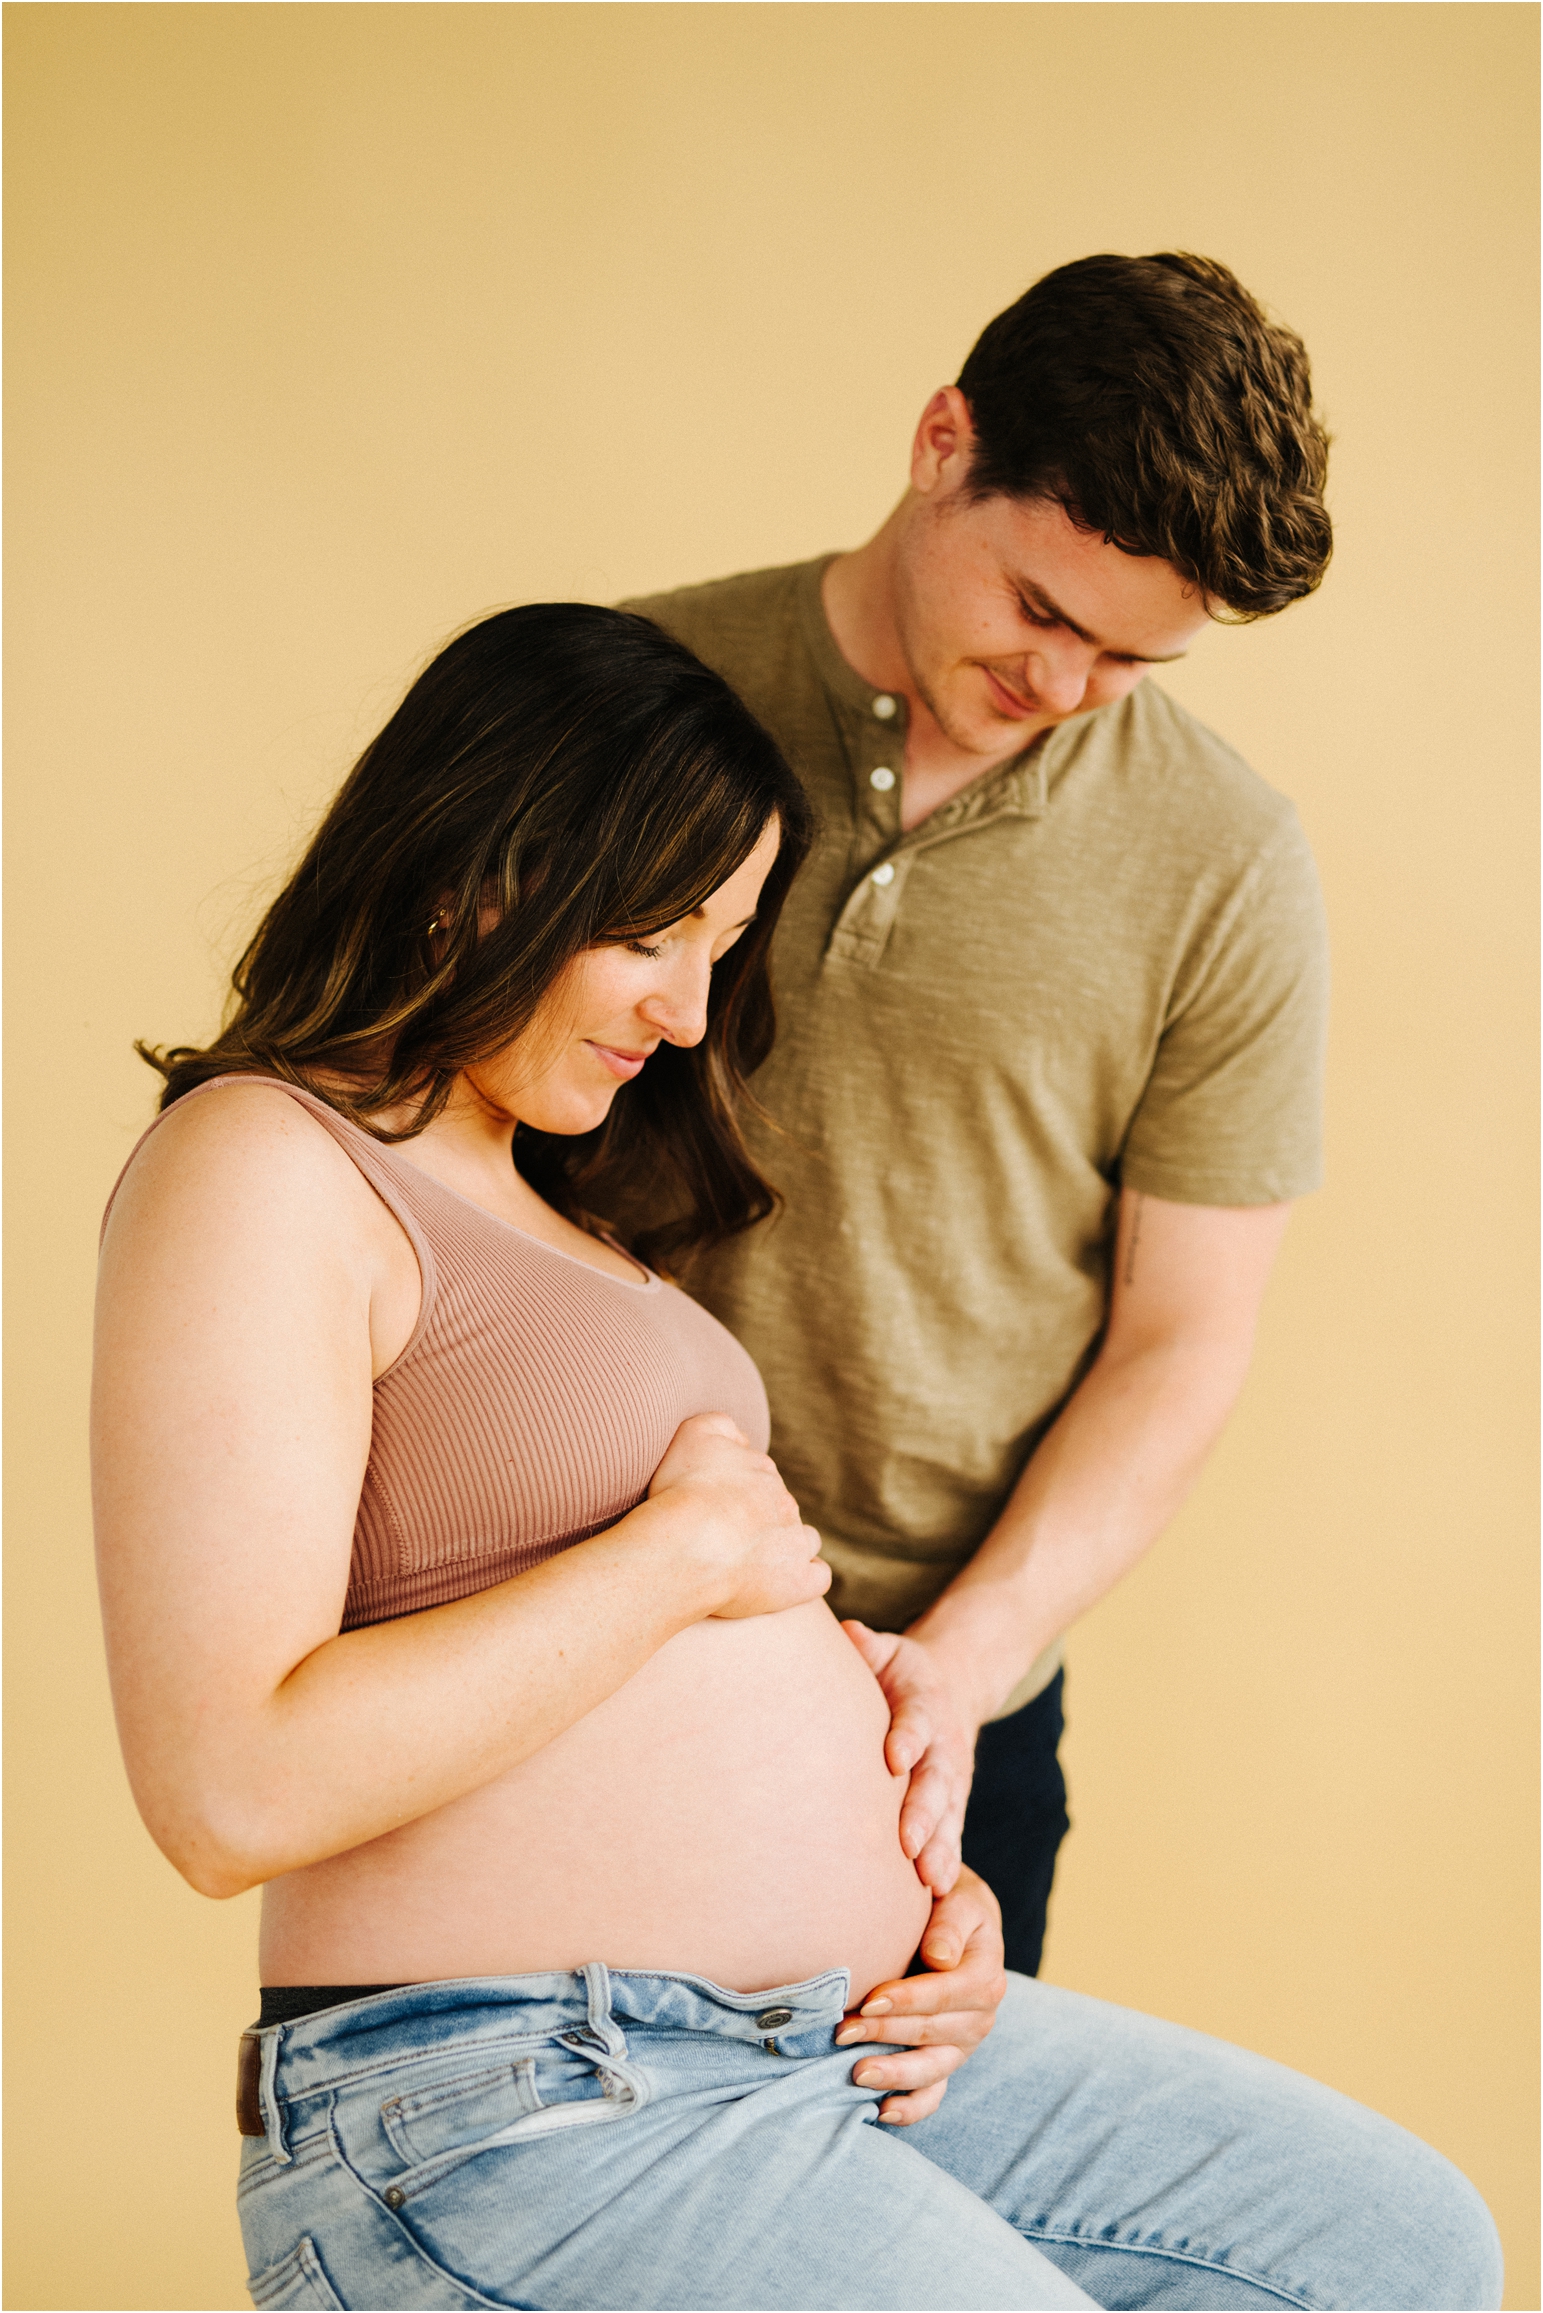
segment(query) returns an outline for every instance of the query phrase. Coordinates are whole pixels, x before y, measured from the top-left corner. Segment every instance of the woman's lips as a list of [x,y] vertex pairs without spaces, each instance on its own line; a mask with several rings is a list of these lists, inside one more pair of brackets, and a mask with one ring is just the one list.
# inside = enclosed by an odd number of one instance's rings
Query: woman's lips
[[621,1048],[610,1047],[591,1040],[586,1040],[604,1063],[622,1080],[629,1080],[637,1075],[650,1055],[650,1051],[631,1051]]
[[1015,719],[1029,719],[1040,711],[1036,705],[1025,700],[1005,686],[989,667],[982,664],[982,671],[985,675],[999,711]]

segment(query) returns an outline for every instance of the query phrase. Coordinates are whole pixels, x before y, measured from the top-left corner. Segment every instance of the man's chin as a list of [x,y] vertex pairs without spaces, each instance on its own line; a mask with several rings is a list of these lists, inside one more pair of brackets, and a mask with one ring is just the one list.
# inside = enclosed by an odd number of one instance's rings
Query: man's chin
[[1053,719],[1033,712],[1021,719],[998,709],[989,690],[983,701],[979,684],[974,682],[956,707],[951,697],[932,694],[918,683],[918,693],[944,739],[960,753],[979,758],[983,768],[1026,746]]
[[966,719],[961,717],[947,734],[954,745],[963,751],[981,757],[983,762],[1000,761],[1006,753],[1020,751],[1055,719],[1039,713],[1018,717],[992,711]]

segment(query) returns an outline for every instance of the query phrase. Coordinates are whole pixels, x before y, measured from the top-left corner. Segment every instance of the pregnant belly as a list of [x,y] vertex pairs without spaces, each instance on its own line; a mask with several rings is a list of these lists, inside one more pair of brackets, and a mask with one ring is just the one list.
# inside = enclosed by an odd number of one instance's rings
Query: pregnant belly
[[273,1882],[264,1893],[261,1980],[274,1984],[388,1983],[578,1967],[586,1961],[696,1973],[735,1990],[759,1991],[843,1966],[851,1970],[853,1997],[906,1968],[927,1920],[930,1899],[899,1848],[897,1823],[906,1780],[889,1775],[881,1753],[889,1715],[879,1689],[822,1601],[775,1616],[697,1624],[670,1641],[627,1685],[529,1761],[492,1783],[378,1840]]

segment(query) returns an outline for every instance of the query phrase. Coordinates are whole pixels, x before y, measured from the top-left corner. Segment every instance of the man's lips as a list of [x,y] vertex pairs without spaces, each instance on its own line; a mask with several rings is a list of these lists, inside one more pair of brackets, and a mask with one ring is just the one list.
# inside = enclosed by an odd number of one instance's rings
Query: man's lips
[[1028,719],[1042,711],[1036,703],[1026,700],[1006,686],[990,667],[982,663],[981,670],[985,676],[999,711],[1015,719]]
[[586,1040],[601,1059],[620,1079],[627,1080],[638,1074],[655,1046],[641,1051],[607,1046],[591,1039]]

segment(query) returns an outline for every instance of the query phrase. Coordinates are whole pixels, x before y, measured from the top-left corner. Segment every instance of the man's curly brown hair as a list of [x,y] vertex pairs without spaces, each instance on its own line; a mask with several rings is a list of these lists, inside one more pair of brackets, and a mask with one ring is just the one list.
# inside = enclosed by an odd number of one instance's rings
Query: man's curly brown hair
[[1223,264],[1188,253],[1089,256],[1049,273],[987,326],[958,377],[977,436],[967,487],[973,500],[1000,494],[1055,499],[1074,522],[1132,554],[1162,558],[1239,620],[1267,616],[1317,588],[1331,555],[1332,529],[1322,498],[1330,439],[1313,409],[1308,358],[1300,338],[1272,320]]

